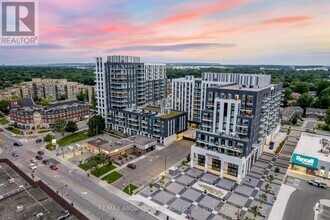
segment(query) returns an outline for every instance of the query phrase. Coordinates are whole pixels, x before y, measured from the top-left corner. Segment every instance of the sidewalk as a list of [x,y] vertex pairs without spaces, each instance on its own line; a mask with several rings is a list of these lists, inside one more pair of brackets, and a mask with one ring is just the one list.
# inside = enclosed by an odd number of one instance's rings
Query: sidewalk
[[283,218],[284,212],[285,212],[288,201],[291,195],[296,189],[293,187],[283,184],[281,187],[277,197],[277,199],[273,206],[273,207],[269,216],[269,220],[282,220]]

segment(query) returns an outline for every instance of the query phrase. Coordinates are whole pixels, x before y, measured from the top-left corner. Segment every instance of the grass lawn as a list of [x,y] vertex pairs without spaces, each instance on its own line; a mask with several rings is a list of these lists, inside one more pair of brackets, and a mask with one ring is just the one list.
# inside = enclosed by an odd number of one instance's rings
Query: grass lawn
[[9,127],[5,128],[5,129],[13,133],[18,134],[23,134],[23,132],[15,128],[11,127]]
[[55,149],[55,147],[50,143],[46,145],[45,148],[49,150],[50,151],[56,150]]
[[82,163],[78,165],[80,168],[86,171],[90,168],[89,167],[87,164],[84,163]]
[[10,122],[4,117],[3,116],[0,120],[0,124],[4,125]]
[[124,176],[123,175],[123,174],[120,173],[116,171],[114,171],[112,172],[106,176],[101,179],[104,180],[108,182],[110,185],[113,181],[114,182]]
[[130,184],[126,186],[123,190],[124,192],[130,195],[132,195],[135,189],[139,188],[138,187],[132,184]]
[[57,142],[59,146],[66,146],[76,142],[84,140],[89,138],[89,137],[85,131],[79,131],[81,132],[74,133],[61,139]]
[[99,177],[108,172],[116,168],[114,165],[107,165],[109,164],[105,165],[93,171],[92,174],[97,177]]

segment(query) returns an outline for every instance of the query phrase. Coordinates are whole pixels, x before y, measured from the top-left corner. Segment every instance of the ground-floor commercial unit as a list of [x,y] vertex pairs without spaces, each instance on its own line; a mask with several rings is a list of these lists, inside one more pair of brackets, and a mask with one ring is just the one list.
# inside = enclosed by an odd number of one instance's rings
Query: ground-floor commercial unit
[[225,177],[236,180],[237,182],[241,182],[241,181],[252,167],[256,161],[263,151],[264,143],[258,145],[258,147],[254,148],[248,156],[244,157],[239,157],[228,155],[214,151],[211,151],[205,148],[194,145],[191,149],[191,167],[195,167],[204,170],[204,172],[209,172],[217,174],[221,177]]
[[136,135],[128,138],[124,138],[120,139],[112,137],[108,135],[102,135],[100,137],[87,142],[84,146],[91,152],[96,154],[99,153],[106,155],[108,159],[115,160],[119,158],[125,157],[131,154],[139,155],[143,155],[152,151],[155,150],[157,144],[157,140],[141,136]]
[[300,172],[317,176],[324,178],[330,178],[330,160],[329,151],[330,153],[329,137],[315,134],[306,133],[302,133],[300,140],[299,140],[291,158],[291,169]]

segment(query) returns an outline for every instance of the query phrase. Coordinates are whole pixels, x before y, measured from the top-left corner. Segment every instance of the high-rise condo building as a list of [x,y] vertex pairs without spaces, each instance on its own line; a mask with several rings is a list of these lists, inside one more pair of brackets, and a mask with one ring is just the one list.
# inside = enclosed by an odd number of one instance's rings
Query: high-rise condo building
[[186,129],[187,114],[179,111],[171,111],[166,99],[167,95],[167,89],[166,68],[165,64],[149,64],[140,62],[140,57],[124,56],[108,56],[106,61],[104,62],[102,57],[97,57],[95,74],[96,78],[96,93],[98,113],[106,119],[106,124],[107,128],[122,132],[132,136],[137,134],[150,137],[155,138],[162,144],[167,145],[177,139],[176,135]]
[[206,94],[206,89],[213,86],[217,86],[224,85],[232,83],[236,83],[240,85],[247,83],[248,80],[251,80],[250,84],[255,84],[264,85],[270,83],[270,75],[265,75],[261,78],[253,77],[249,77],[249,74],[231,73],[214,73],[206,72],[208,73],[203,73],[201,78],[196,78],[193,76],[187,76],[183,78],[172,79],[172,87],[171,91],[172,99],[171,104],[173,109],[176,110],[184,111],[188,113],[188,122],[193,124],[201,122],[201,114],[202,110],[206,108],[205,98]]
[[[196,133],[196,143],[191,150],[191,166],[201,168],[206,172],[210,171],[218,174],[222,177],[224,176],[235,179],[239,182],[241,181],[263,151],[263,147],[271,141],[279,130],[280,126],[280,104],[281,100],[282,84],[270,84],[270,75],[237,74],[233,74],[237,80],[232,83],[217,86],[207,87],[204,96],[204,106],[201,110],[201,121],[200,128]],[[215,79],[216,73],[212,74],[203,74],[210,76],[210,80]],[[218,78],[225,74],[218,74]]]

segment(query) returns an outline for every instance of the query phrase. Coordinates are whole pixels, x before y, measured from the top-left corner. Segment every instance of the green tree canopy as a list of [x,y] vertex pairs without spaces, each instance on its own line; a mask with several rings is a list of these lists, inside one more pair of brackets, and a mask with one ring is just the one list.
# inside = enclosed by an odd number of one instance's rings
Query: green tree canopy
[[79,101],[85,101],[85,96],[82,89],[81,91],[80,89],[80,91],[76,97]]
[[327,88],[323,90],[322,91],[316,101],[315,106],[323,109],[326,109],[330,107],[330,87]]
[[304,116],[306,112],[306,108],[311,106],[312,105],[314,100],[313,97],[312,98],[309,94],[305,93],[301,95],[297,101],[297,104],[304,109]]
[[49,103],[53,101],[49,99],[45,99],[41,101],[41,103],[44,107],[45,106]]
[[87,124],[89,128],[88,134],[91,136],[97,135],[98,134],[105,129],[105,120],[102,116],[98,115],[94,115],[92,118],[91,117],[87,123]]
[[60,119],[56,121],[51,125],[51,127],[55,132],[63,134],[61,135],[64,136],[65,129],[67,124],[67,121],[63,119]]
[[9,109],[10,101],[8,100],[1,100],[0,103],[0,111],[6,114],[10,113],[9,112]]
[[67,132],[74,132],[78,130],[77,123],[73,121],[68,121],[66,125],[65,130]]
[[44,141],[49,143],[54,139],[56,138],[52,135],[51,134],[47,134],[44,138]]

